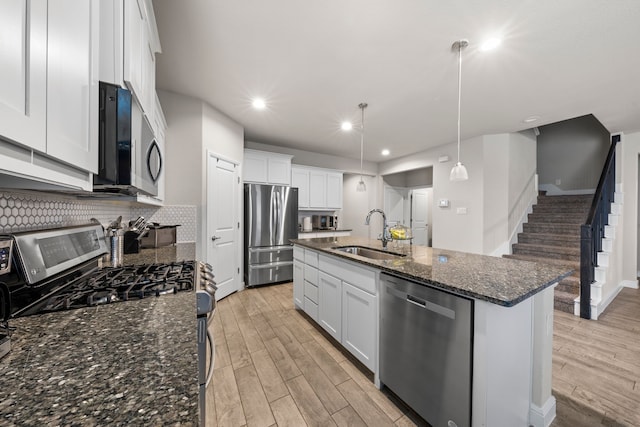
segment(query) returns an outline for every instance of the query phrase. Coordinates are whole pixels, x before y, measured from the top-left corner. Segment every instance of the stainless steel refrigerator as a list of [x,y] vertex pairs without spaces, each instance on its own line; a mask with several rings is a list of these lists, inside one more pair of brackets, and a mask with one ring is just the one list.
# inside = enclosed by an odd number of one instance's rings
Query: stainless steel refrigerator
[[289,240],[297,238],[298,228],[298,189],[286,186],[280,186],[253,184],[244,184],[244,211],[245,235],[244,274],[245,286],[252,286],[289,281],[293,280],[293,247]]

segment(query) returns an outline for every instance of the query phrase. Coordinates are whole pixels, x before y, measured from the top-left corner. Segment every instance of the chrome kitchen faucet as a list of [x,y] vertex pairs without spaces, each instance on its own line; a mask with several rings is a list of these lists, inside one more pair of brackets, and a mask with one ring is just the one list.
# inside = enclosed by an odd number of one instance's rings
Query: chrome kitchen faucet
[[383,218],[383,227],[381,235],[378,238],[378,240],[381,240],[383,248],[386,249],[388,241],[392,241],[392,237],[389,231],[389,227],[388,227],[386,215],[383,210],[379,209],[373,209],[368,213],[365,221],[365,225],[369,225],[370,221],[371,215],[376,212],[381,214]]

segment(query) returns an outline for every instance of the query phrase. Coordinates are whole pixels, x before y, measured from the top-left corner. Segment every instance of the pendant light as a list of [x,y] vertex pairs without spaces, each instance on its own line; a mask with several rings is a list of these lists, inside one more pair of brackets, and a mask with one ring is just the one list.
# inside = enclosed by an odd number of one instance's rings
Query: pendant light
[[465,167],[460,160],[460,127],[461,105],[461,93],[462,71],[462,49],[468,46],[468,40],[462,39],[461,40],[454,42],[452,46],[452,50],[457,50],[458,52],[459,65],[458,70],[458,101],[457,124],[457,162],[450,172],[450,181],[463,181],[468,180],[468,173]]
[[365,109],[369,105],[366,103],[361,103],[357,106],[361,109],[361,132],[360,155],[360,180],[355,188],[357,192],[366,192],[366,186],[363,180],[363,161],[364,139],[364,133],[365,129],[364,124],[365,126],[364,119]]

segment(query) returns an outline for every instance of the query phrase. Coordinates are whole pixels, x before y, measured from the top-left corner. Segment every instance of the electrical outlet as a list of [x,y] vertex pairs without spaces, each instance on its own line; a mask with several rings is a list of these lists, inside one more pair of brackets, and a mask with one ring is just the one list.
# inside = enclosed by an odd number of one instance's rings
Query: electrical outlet
[[561,178],[560,180],[559,178],[555,180],[555,185],[561,185]]
[[466,215],[467,213],[467,208],[465,207],[460,207],[456,209],[456,213],[459,215]]

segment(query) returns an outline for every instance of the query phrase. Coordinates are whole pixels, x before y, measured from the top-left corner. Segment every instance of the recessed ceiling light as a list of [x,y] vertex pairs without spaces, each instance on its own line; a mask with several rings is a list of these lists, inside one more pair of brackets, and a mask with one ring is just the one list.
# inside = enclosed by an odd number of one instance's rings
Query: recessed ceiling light
[[252,106],[256,109],[261,110],[265,108],[266,106],[266,105],[265,101],[261,98],[255,98],[252,102]]
[[389,155],[390,153],[391,152],[387,149],[383,149],[381,152],[382,155],[385,156]]
[[481,44],[480,49],[483,51],[487,51],[492,50],[498,47],[501,43],[501,39],[494,37],[486,40]]
[[348,122],[346,121],[341,124],[341,129],[344,131],[348,131],[352,130],[353,126],[351,122]]
[[527,117],[522,121],[525,123],[532,123],[538,121],[540,118],[540,116],[535,115]]

